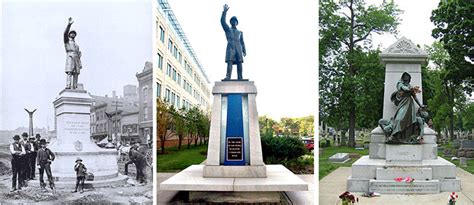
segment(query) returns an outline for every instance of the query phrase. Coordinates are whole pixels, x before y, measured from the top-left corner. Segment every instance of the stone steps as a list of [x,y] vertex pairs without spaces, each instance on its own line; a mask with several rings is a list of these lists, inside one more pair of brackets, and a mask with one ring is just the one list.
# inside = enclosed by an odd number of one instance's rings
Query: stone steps
[[407,178],[405,177],[410,177],[416,180],[432,180],[433,178],[433,172],[432,168],[424,168],[404,167],[390,167],[386,168],[377,168],[376,171],[376,179],[379,180],[393,180],[396,178],[400,177]]
[[416,180],[412,182],[397,182],[393,180],[369,180],[369,191],[372,192],[382,193],[399,194],[425,194],[440,193],[440,180],[432,180],[424,181]]

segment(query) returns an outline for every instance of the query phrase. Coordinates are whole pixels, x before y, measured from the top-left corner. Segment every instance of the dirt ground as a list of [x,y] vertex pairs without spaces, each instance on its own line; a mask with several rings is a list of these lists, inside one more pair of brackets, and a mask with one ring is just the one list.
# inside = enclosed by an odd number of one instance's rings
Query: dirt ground
[[[148,204],[152,204],[153,198],[153,183],[152,170],[150,169],[146,170],[147,178],[147,185],[140,185],[135,181],[136,171],[134,164],[129,165],[129,178],[126,184],[119,186],[114,186],[99,188],[86,189],[84,193],[71,193],[72,190],[68,189],[58,189],[55,193],[49,189],[45,192],[38,187],[29,186],[19,191],[10,192],[11,187],[11,167],[9,154],[0,151],[0,204],[5,203],[18,203],[27,204],[31,203],[48,204],[82,204],[86,203],[91,204],[114,204],[119,203]],[[119,173],[124,174],[124,162],[119,160]]]

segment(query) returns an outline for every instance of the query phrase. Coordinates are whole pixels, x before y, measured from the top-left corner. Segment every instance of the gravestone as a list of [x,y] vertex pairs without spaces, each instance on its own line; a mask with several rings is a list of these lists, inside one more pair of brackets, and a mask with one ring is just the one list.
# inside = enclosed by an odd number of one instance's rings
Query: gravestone
[[[419,144],[386,144],[387,138],[382,128],[378,127],[372,130],[370,138],[369,152],[369,156],[362,156],[360,159],[353,163],[351,175],[347,181],[347,190],[354,192],[374,192],[392,194],[416,194],[437,193],[447,191],[459,191],[461,187],[460,179],[456,177],[456,166],[450,162],[437,156],[436,133],[426,125],[424,127],[423,142]],[[427,54],[406,38],[403,37],[389,47],[380,54],[381,59],[385,66],[385,79],[383,113],[383,119],[389,119],[394,116],[397,108],[391,101],[390,96],[396,89],[396,83],[405,71],[411,75],[411,85],[417,85],[421,87],[421,63],[425,62]],[[415,179],[413,182],[395,181],[399,177],[410,177]],[[422,97],[418,95],[418,98],[421,102]]]
[[474,158],[474,140],[464,140],[462,141],[461,141],[459,150],[458,151],[458,157]]
[[329,156],[329,161],[333,163],[344,163],[348,161],[349,161],[350,157],[349,159],[349,154],[347,153],[337,153],[335,154],[330,157]]

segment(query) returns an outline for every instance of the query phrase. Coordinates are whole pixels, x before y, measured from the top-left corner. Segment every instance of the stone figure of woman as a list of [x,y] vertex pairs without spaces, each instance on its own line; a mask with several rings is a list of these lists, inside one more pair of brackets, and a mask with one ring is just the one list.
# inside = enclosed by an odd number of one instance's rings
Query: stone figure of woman
[[[396,85],[397,90],[391,96],[391,100],[397,107],[395,115],[389,120],[381,119],[379,123],[387,137],[387,143],[419,143],[422,139],[424,122],[428,116],[425,106],[420,104],[416,97],[416,94],[421,93],[420,87],[410,85],[411,78],[410,73],[404,72]],[[420,107],[416,110],[415,103]]]

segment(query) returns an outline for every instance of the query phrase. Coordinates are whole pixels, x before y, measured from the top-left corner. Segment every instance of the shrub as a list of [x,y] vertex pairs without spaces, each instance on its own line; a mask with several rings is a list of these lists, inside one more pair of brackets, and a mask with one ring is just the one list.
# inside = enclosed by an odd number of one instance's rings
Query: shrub
[[272,164],[278,163],[278,164],[293,160],[303,155],[307,152],[305,147],[303,143],[299,138],[295,137],[279,137],[265,136],[261,138],[262,142],[262,146],[263,158],[265,163]]

